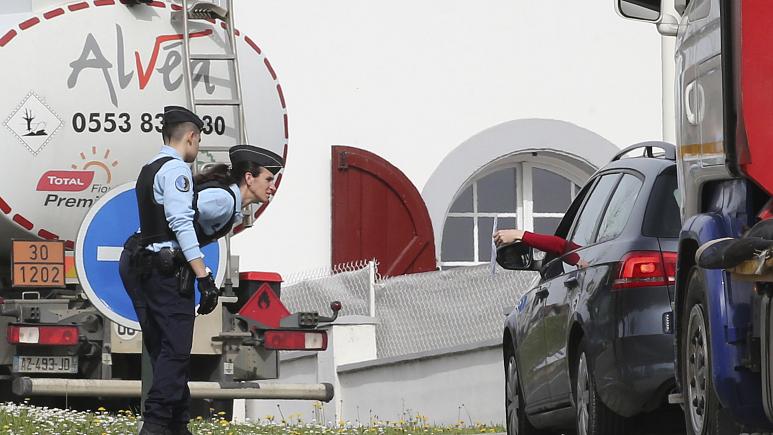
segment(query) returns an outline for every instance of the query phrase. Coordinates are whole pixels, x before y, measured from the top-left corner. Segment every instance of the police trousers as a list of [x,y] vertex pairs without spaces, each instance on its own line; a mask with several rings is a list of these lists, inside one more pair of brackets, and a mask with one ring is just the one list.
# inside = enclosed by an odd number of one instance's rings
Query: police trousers
[[187,424],[190,419],[190,392],[187,384],[190,379],[190,355],[192,344],[195,313],[195,305],[192,285],[189,291],[181,289],[178,277],[173,273],[164,273],[149,262],[136,262],[128,249],[124,249],[120,259],[119,270],[125,288],[131,299],[141,327],[143,342],[150,356],[153,372],[153,382],[145,402],[144,421],[172,428]]

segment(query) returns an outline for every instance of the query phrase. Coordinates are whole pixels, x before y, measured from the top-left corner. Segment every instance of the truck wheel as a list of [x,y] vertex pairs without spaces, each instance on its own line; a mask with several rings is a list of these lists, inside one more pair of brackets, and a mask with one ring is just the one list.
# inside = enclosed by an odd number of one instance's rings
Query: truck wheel
[[686,301],[681,314],[681,334],[679,348],[681,364],[681,382],[684,400],[684,410],[687,434],[692,435],[710,435],[719,434],[719,402],[713,387],[711,361],[711,337],[707,319],[703,275],[697,267],[693,267],[689,276]]
[[505,380],[505,399],[506,417],[507,435],[541,435],[545,433],[533,427],[529,421],[525,413],[525,407],[517,369],[517,362],[513,351],[509,350],[506,355]]
[[574,398],[576,407],[576,428],[577,435],[614,435],[626,433],[625,426],[625,419],[612,411],[602,402],[596,390],[595,382],[585,349],[585,344],[582,340],[578,350],[579,356],[576,361]]

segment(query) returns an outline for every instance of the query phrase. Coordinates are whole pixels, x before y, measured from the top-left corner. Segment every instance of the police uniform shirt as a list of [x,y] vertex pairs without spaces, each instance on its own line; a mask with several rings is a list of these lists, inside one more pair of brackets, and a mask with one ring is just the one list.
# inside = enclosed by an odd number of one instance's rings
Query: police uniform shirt
[[[241,221],[243,217],[241,211],[241,194],[239,188],[236,184],[231,184],[229,187],[234,194],[234,198],[221,188],[208,188],[198,192],[197,207],[199,214],[198,219],[198,223],[207,235],[214,234],[226,225],[233,225],[233,223]],[[236,204],[233,203],[235,198]]]
[[153,185],[154,199],[158,204],[163,205],[166,219],[177,240],[150,244],[147,249],[156,252],[165,247],[181,249],[187,261],[203,257],[193,225],[195,213],[192,207],[193,195],[192,174],[189,166],[183,160],[174,148],[164,145],[159,152],[149,163],[164,157],[172,157],[173,159],[166,162],[155,175]]

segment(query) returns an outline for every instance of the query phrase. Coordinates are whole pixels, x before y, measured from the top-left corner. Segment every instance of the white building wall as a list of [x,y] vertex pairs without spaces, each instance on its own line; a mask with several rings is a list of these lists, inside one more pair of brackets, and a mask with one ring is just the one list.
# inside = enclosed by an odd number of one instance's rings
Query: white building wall
[[428,424],[452,425],[461,420],[465,425],[486,424],[505,424],[504,391],[504,375],[501,345],[467,350],[462,352],[368,367],[357,370],[339,370],[339,377],[344,400],[342,407],[342,416],[345,421],[360,421],[367,424],[371,412],[379,421],[396,421],[423,416],[428,418]]
[[339,144],[360,147],[378,153],[403,171],[420,191],[441,160],[461,143],[483,130],[507,121],[529,118],[559,119],[589,130],[620,146],[661,137],[660,38],[653,26],[628,22],[615,15],[612,0],[591,2],[486,0],[474,2],[456,0],[368,2],[341,0],[330,2],[269,0],[258,2],[236,0],[237,25],[257,42],[269,57],[282,85],[288,106],[290,141],[286,174],[274,203],[255,227],[234,240],[234,250],[241,255],[242,269],[273,270],[284,274],[330,263],[330,146]]
[[287,421],[314,421],[332,423],[341,421],[366,424],[389,421],[393,422],[423,416],[433,425],[455,425],[460,419],[467,425],[482,423],[504,425],[505,419],[504,396],[504,375],[501,346],[495,343],[485,343],[456,349],[325,368],[325,364],[314,355],[282,361],[280,381],[288,383],[316,383],[319,376],[328,377],[331,369],[336,371],[338,380],[333,402],[320,408],[319,403],[303,401],[246,400],[245,417],[256,421],[270,417],[279,422],[283,416]]

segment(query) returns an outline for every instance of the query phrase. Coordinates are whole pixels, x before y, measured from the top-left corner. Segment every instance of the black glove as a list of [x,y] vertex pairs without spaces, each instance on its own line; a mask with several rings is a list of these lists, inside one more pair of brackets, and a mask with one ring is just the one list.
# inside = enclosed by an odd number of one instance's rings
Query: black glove
[[201,293],[200,303],[197,312],[203,315],[211,313],[216,307],[218,303],[218,295],[219,293],[210,272],[206,277],[197,278],[199,292]]

